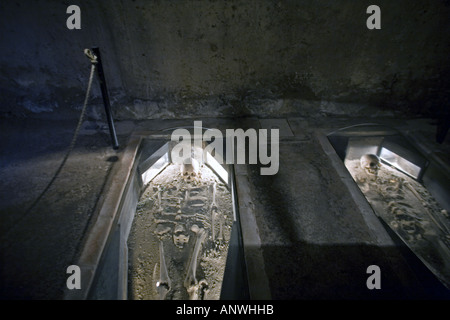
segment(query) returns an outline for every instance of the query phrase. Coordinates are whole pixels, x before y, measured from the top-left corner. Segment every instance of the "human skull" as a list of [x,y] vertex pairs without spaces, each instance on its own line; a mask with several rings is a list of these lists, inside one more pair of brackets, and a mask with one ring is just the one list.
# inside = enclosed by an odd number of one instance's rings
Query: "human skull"
[[186,176],[195,176],[199,172],[199,168],[200,166],[198,161],[192,158],[187,158],[189,159],[185,159],[180,169],[182,174]]
[[377,175],[379,170],[381,166],[380,160],[379,160],[378,156],[377,156],[373,154],[365,154],[360,158],[360,162],[361,168],[365,170],[369,175]]

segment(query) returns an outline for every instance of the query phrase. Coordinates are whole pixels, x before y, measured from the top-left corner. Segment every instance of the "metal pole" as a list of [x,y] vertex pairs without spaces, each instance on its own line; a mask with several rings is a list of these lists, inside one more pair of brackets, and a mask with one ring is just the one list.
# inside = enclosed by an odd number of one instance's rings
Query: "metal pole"
[[110,102],[105,79],[101,58],[100,51],[98,47],[93,47],[92,51],[97,58],[97,74],[99,79],[105,110],[109,128],[110,135],[112,140],[113,149],[118,149],[119,145],[114,125],[114,123],[111,111]]

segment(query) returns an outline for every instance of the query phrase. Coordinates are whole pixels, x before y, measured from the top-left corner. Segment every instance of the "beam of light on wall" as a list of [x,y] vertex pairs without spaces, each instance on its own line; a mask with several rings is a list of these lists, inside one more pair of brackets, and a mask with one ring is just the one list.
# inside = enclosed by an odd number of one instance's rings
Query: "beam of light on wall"
[[381,160],[393,166],[402,172],[414,178],[414,179],[418,179],[420,175],[422,168],[416,165],[408,160],[404,158],[392,151],[382,146],[379,156]]
[[162,171],[166,168],[165,167],[169,164],[169,159],[168,152],[161,157],[147,170],[141,175],[142,180],[145,186],[147,184]]
[[162,171],[170,164],[169,149],[169,145],[170,144],[166,143],[154,153],[149,157],[141,163],[138,169],[141,175],[141,178],[144,185],[148,184],[155,177]]
[[206,164],[211,167],[211,168],[219,177],[221,179],[227,184],[228,184],[228,173],[212,155],[208,152],[206,152]]

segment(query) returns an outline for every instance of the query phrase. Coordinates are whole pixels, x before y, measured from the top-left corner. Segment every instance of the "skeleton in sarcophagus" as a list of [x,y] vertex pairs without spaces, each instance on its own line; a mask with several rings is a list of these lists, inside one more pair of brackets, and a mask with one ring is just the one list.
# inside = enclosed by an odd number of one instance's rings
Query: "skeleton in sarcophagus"
[[160,258],[156,264],[153,276],[154,289],[156,297],[160,299],[207,299],[210,287],[208,276],[208,264],[214,263],[213,255],[221,259],[227,259],[220,256],[224,252],[218,253],[218,243],[223,243],[229,240],[229,233],[225,236],[224,230],[228,230],[224,224],[228,221],[228,225],[232,226],[228,215],[223,213],[216,203],[216,195],[218,188],[218,181],[205,183],[198,178],[198,169],[183,165],[178,175],[179,179],[174,179],[172,185],[154,187],[154,193],[153,198],[155,202],[154,225],[153,231],[159,242]]

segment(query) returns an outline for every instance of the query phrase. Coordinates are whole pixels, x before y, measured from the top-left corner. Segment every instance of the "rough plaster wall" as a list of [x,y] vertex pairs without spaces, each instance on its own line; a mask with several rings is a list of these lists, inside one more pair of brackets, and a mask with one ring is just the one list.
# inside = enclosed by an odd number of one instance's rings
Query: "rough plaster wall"
[[[82,30],[68,30],[66,26],[66,20],[69,16],[66,12],[67,7],[73,2],[57,1],[41,1],[1,1],[0,6],[0,45],[3,51],[0,60],[0,87],[1,93],[0,100],[2,113],[23,114],[48,114],[54,111],[59,114],[63,114],[69,109],[80,109],[83,101],[88,81],[90,64],[83,52],[84,48],[98,46],[106,51],[107,56],[104,60],[104,66],[108,73],[108,84],[112,89],[121,87],[121,78],[116,69],[115,54],[112,46],[113,40],[113,34],[104,18],[103,11],[94,2],[86,1],[82,2]],[[92,92],[93,100],[101,98],[98,84],[94,84]],[[118,94],[111,91],[113,97]]]
[[[0,87],[2,95],[0,110],[3,114],[63,114],[68,110],[80,109],[89,71],[89,63],[82,53],[84,47],[99,46],[102,50],[110,95],[116,115],[123,118],[253,115],[268,116],[296,113],[310,115],[320,112],[338,113],[353,110],[346,105],[371,105],[388,109],[435,113],[449,102],[450,50],[450,3],[444,0],[408,1],[296,0],[240,0],[226,1],[210,0],[150,1],[78,1],[70,2],[43,0],[39,1],[7,1],[0,4],[0,19],[2,55],[0,59]],[[64,12],[69,4],[79,4],[82,12],[82,30],[69,30],[64,26],[68,15]],[[382,12],[382,29],[370,31],[366,27],[366,8],[372,4],[380,5]],[[98,87],[94,86],[91,115],[101,114],[101,101]]]

